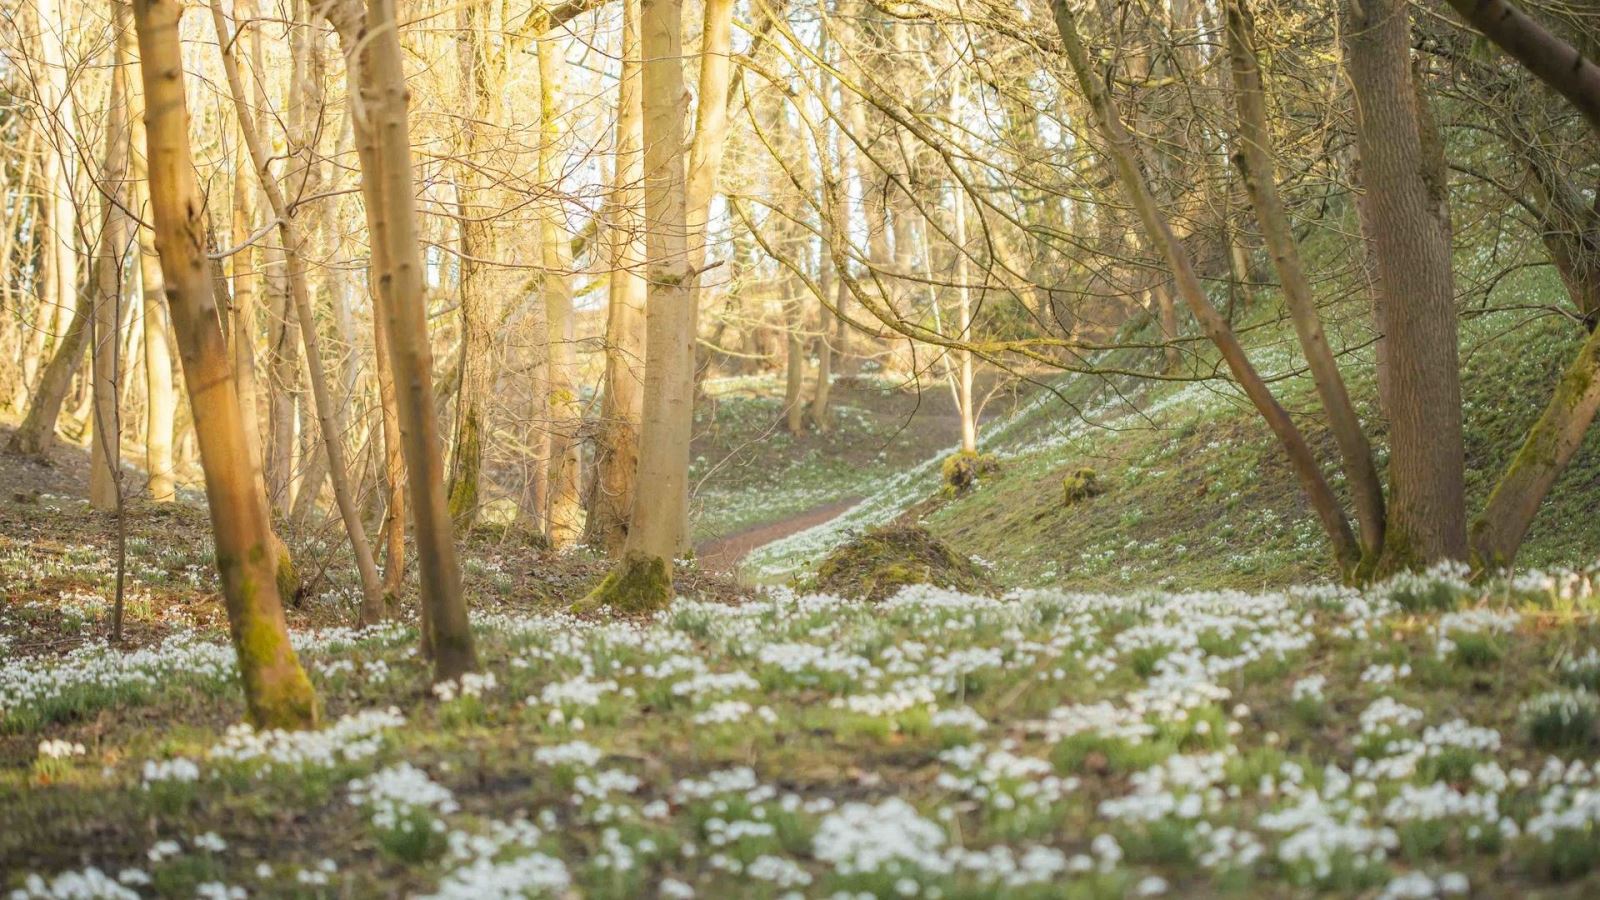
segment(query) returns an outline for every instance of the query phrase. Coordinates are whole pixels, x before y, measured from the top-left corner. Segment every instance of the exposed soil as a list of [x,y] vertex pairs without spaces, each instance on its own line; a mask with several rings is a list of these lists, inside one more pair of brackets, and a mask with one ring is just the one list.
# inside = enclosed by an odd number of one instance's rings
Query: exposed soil
[[842,500],[816,507],[797,516],[752,527],[729,536],[704,542],[697,547],[697,560],[704,571],[731,573],[735,571],[739,562],[753,550],[795,533],[829,521],[847,510],[860,501],[861,497],[850,497]]

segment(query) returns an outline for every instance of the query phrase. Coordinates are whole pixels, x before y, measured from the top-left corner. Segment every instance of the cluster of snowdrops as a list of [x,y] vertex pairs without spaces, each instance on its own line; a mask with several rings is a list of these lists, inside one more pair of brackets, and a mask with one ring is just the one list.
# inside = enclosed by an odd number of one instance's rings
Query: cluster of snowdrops
[[[238,692],[228,647],[216,634],[184,634],[131,654],[88,644],[63,659],[13,659],[0,666],[0,732],[39,740],[37,758],[0,776],[0,792],[30,795],[0,811],[0,824],[58,849],[37,859],[6,859],[11,897],[416,895],[442,897],[1114,897],[1295,889],[1401,898],[1513,895],[1543,885],[1600,886],[1600,714],[1595,583],[1587,573],[1531,574],[1474,586],[1446,568],[1361,591],[1329,587],[1274,593],[1140,593],[1118,596],[1023,591],[993,599],[916,586],[878,605],[772,591],[735,607],[682,599],[650,622],[587,621],[563,615],[479,615],[483,674],[432,685],[409,625],[300,634],[295,642],[328,707],[323,730],[292,734],[186,721]],[[104,819],[140,823],[119,839],[62,852],[89,824],[63,815],[40,820],[54,790],[96,797]],[[82,723],[113,710],[131,721],[83,736]],[[152,739],[143,731],[166,716],[178,737]]]

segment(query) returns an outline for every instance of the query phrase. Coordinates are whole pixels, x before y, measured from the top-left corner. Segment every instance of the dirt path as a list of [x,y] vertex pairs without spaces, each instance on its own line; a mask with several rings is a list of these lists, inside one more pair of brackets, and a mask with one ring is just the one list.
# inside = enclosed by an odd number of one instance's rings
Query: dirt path
[[708,571],[733,572],[741,560],[753,550],[784,537],[831,520],[859,502],[862,498],[851,497],[813,508],[790,518],[752,527],[728,536],[703,542],[695,548],[700,567]]

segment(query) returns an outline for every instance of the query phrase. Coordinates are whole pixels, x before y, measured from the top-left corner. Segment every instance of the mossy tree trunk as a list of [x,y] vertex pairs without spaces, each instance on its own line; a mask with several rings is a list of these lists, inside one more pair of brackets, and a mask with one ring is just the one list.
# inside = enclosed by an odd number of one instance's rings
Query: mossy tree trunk
[[206,254],[204,198],[197,183],[188,138],[188,121],[178,25],[182,6],[175,0],[133,0],[146,102],[147,152],[153,220],[167,294],[198,439],[216,545],[216,557],[250,717],[258,727],[298,728],[316,725],[317,700],[291,646],[276,581],[266,501],[259,491],[247,447],[242,414]]
[[685,235],[686,206],[683,125],[687,118],[687,99],[682,70],[682,0],[641,0],[642,101],[644,153],[644,195],[648,291],[643,419],[641,425],[639,475],[628,537],[621,561],[580,606],[640,611],[663,608],[672,598],[672,562],[684,537],[693,395],[695,276],[688,263]]
[[462,118],[461,149],[466,158],[456,166],[456,188],[460,210],[459,319],[463,342],[447,488],[449,512],[459,535],[472,531],[481,506],[481,484],[487,417],[495,382],[495,335],[501,316],[495,263],[499,252],[491,219],[496,202],[494,189],[484,184],[483,171],[497,171],[500,163],[491,160],[493,137],[484,134],[486,127],[497,124],[502,103],[500,69],[490,59],[502,57],[492,47],[489,11],[482,2],[466,2],[457,12],[464,39],[456,41],[462,93],[471,114]]
[[[1541,222],[1544,241],[1577,310],[1591,331],[1564,371],[1553,394],[1470,529],[1469,538],[1475,566],[1490,568],[1507,567],[1513,562],[1541,504],[1582,443],[1600,407],[1600,331],[1594,321],[1600,314],[1600,204],[1585,204],[1571,184],[1550,166],[1537,134],[1512,150],[1526,157],[1543,201]],[[1465,18],[1567,99],[1586,118],[1595,137],[1600,137],[1600,67],[1503,0],[1472,4],[1450,1]]]

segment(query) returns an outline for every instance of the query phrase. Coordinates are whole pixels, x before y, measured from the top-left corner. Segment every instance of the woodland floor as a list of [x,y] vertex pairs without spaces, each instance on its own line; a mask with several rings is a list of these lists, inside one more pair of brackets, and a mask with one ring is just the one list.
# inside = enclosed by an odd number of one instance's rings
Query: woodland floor
[[[298,650],[322,699],[325,731],[295,736],[238,729],[243,711],[213,574],[207,517],[198,503],[128,505],[128,648],[105,647],[117,520],[86,508],[81,449],[63,445],[49,468],[0,455],[0,851],[0,886],[20,897],[752,897],[1105,898],[1134,896],[1583,897],[1600,895],[1600,591],[1596,572],[1556,569],[1472,585],[1447,569],[1358,590],[1313,585],[1319,552],[1266,452],[1204,385],[1169,398],[1144,396],[1129,428],[1102,412],[1087,431],[1029,406],[990,427],[1001,470],[959,497],[940,492],[937,467],[954,438],[939,401],[865,381],[840,390],[833,430],[790,437],[777,428],[770,384],[723,392],[697,425],[696,464],[702,559],[679,572],[680,601],[652,620],[577,619],[563,612],[605,574],[606,561],[586,551],[546,552],[513,530],[484,529],[463,542],[463,563],[485,677],[435,690],[410,620],[360,633],[349,628],[355,603],[337,532],[289,535],[308,587],[287,609]],[[994,597],[916,586],[877,604],[742,585],[720,571],[754,548],[740,575],[782,585],[849,534],[883,521],[923,522],[1011,589]],[[1059,478],[1088,458],[1105,474],[1107,494],[1063,505]],[[1587,525],[1549,548],[1590,545]]]

